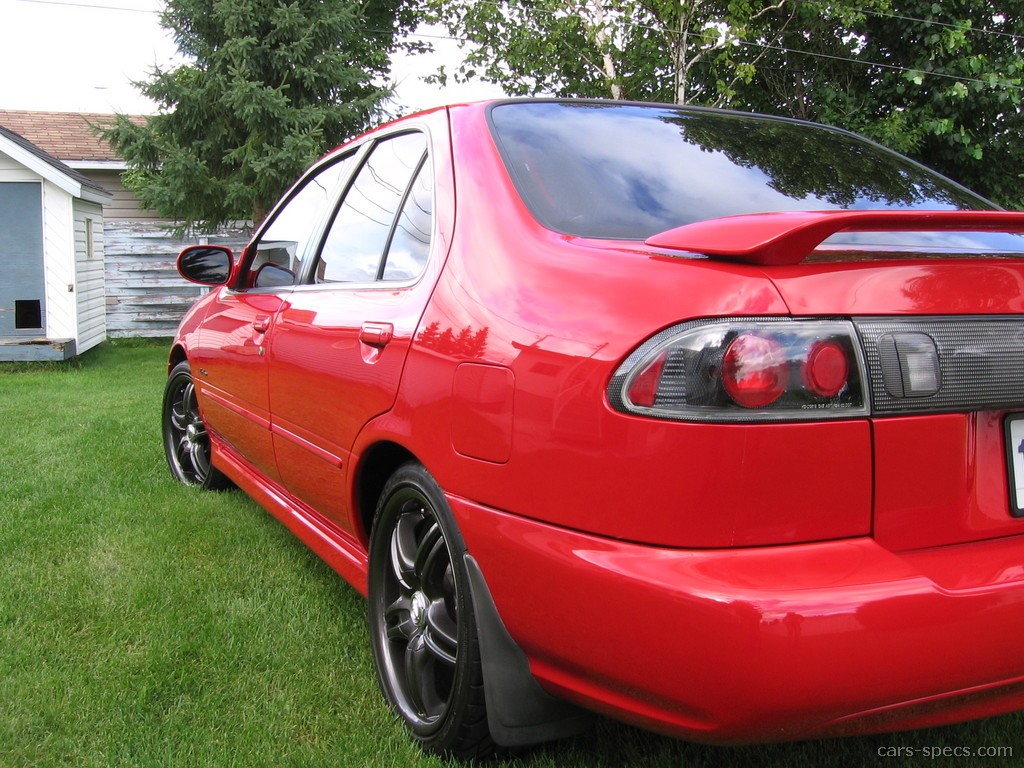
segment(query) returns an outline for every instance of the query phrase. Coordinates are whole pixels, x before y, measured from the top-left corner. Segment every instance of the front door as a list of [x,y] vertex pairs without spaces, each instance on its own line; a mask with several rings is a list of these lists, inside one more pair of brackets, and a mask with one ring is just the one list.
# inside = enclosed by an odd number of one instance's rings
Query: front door
[[41,184],[34,182],[0,182],[0,338],[33,338],[45,336],[45,288],[43,254],[42,207]]
[[328,214],[346,165],[343,160],[321,168],[299,185],[274,213],[269,223],[248,247],[242,257],[243,265],[238,284],[232,288],[222,288],[211,303],[190,360],[199,391],[204,420],[216,437],[242,455],[267,477],[279,479],[271,431],[271,417],[268,386],[268,361],[270,357],[270,331],[299,274],[311,245],[316,242],[318,227]]

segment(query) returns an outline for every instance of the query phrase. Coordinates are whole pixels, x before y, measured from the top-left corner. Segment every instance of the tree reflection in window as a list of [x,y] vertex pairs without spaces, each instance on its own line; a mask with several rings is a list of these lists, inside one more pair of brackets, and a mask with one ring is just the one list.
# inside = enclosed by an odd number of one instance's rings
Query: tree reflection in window
[[[507,167],[524,201],[541,224],[558,232],[585,237],[643,240],[659,232],[708,219],[762,212],[833,209],[992,209],[992,204],[947,179],[899,155],[849,133],[810,124],[727,112],[626,104],[523,102],[495,106],[490,113],[494,132]],[[1024,242],[1018,235],[940,232],[936,233],[845,233],[832,238],[831,243],[892,245],[897,247],[986,252],[1021,252]]]

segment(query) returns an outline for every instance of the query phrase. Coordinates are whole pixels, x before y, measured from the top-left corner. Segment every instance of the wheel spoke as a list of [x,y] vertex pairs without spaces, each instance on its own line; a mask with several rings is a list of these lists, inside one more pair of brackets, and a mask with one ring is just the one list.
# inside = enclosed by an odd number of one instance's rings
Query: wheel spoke
[[187,428],[189,421],[189,417],[182,406],[180,409],[172,406],[171,411],[171,423],[175,430],[182,433]]
[[457,633],[457,626],[448,612],[444,600],[440,599],[431,603],[427,610],[426,617],[427,624],[424,633],[424,640],[429,650],[436,659],[450,666],[455,666],[458,646]]
[[198,412],[195,401],[195,386],[190,380],[183,389],[182,396],[182,404],[185,414],[190,418],[194,419],[198,416]]
[[402,588],[410,593],[419,587],[419,577],[416,567],[417,544],[415,527],[418,521],[407,515],[401,518],[395,527],[392,537],[390,558],[393,572],[395,577]]
[[202,482],[209,470],[210,465],[207,445],[197,442],[192,442],[190,453],[191,461],[196,474],[196,482]]
[[417,636],[407,646],[404,657],[405,689],[410,703],[417,714],[429,721],[434,716],[431,711],[436,705],[436,695],[432,689],[432,671],[433,657],[429,652],[422,636]]
[[190,465],[192,460],[190,446],[187,436],[181,434],[177,439],[175,447],[175,456],[184,471],[185,465],[186,459]]
[[447,548],[441,530],[436,521],[432,521],[432,525],[422,539],[416,558],[415,569],[419,577],[423,591],[432,599],[440,596],[443,592],[443,576],[448,564]]
[[386,634],[389,640],[400,640],[411,641],[416,628],[411,618],[410,601],[408,597],[402,596],[386,608],[384,613],[386,630]]

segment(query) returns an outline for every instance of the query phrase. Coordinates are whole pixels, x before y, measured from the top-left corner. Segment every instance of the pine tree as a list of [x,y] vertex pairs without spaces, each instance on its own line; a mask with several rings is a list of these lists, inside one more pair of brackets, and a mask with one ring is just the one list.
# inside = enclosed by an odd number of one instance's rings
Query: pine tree
[[211,231],[224,222],[251,219],[258,222],[300,172],[327,149],[370,125],[388,91],[381,86],[398,31],[411,23],[401,0],[168,0],[160,23],[171,32],[187,63],[170,69],[155,68],[149,80],[136,85],[160,110],[142,125],[123,115],[97,130],[129,164],[124,183],[135,191],[143,205],[179,222],[181,230]]

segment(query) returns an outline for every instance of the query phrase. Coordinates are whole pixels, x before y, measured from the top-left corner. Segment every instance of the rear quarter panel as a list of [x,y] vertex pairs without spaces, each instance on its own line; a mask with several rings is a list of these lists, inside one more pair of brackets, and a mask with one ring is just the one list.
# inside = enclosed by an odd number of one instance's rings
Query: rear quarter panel
[[[447,491],[493,507],[573,528],[631,540],[690,547],[714,547],[859,535],[870,531],[870,431],[866,420],[800,425],[718,426],[641,419],[612,411],[604,393],[616,365],[644,340],[669,325],[696,317],[788,314],[788,308],[761,270],[629,249],[619,244],[582,241],[544,230],[532,220],[516,194],[474,106],[453,111],[453,151],[458,209],[452,252],[413,343],[396,407],[360,438],[365,446],[377,435],[396,434],[422,459]],[[467,362],[497,367],[510,388],[488,406],[452,397],[459,365]],[[487,456],[460,443],[458,433],[468,433],[467,420],[494,431],[510,448]]]

